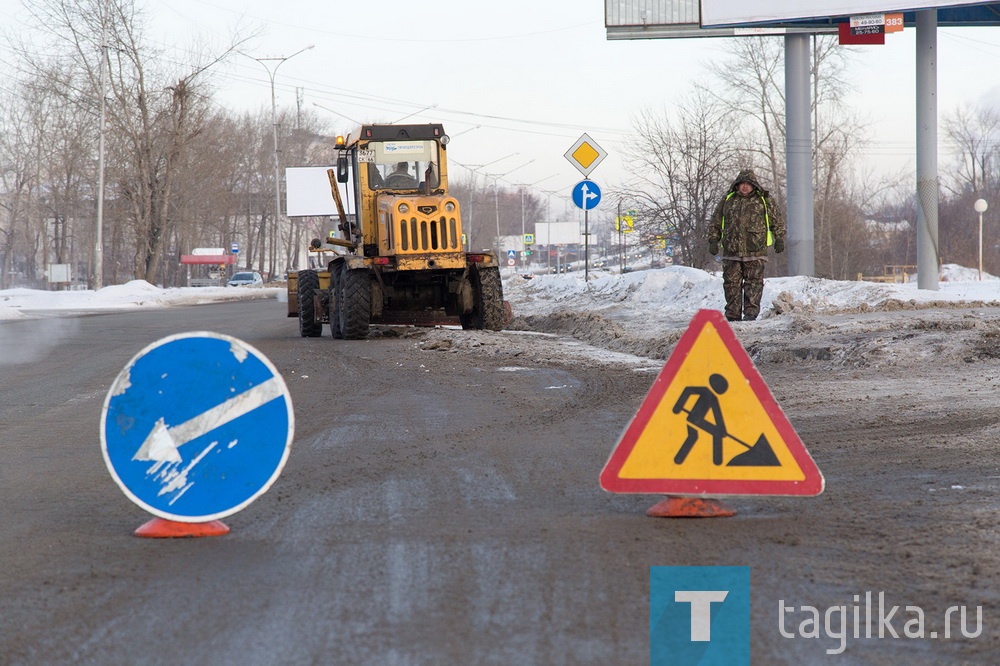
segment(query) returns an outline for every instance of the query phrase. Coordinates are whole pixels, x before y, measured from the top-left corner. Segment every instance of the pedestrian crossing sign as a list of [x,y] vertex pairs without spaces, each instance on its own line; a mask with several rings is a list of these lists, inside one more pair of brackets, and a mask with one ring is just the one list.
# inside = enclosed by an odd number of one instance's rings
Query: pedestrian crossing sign
[[606,491],[620,493],[646,493],[701,496],[740,495],[819,495],[824,489],[824,478],[721,312],[701,309],[694,317],[601,472],[600,485]]

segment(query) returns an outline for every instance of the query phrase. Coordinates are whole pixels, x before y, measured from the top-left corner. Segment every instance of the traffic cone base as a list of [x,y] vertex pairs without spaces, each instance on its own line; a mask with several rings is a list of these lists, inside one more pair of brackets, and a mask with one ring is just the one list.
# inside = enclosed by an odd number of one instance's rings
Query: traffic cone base
[[137,536],[148,538],[187,538],[225,535],[230,532],[230,528],[224,523],[218,520],[200,523],[190,523],[168,520],[156,517],[142,525],[133,533]]
[[653,517],[693,518],[717,517],[730,517],[736,515],[736,511],[711,498],[685,497],[678,497],[668,496],[667,498],[648,509],[646,515]]

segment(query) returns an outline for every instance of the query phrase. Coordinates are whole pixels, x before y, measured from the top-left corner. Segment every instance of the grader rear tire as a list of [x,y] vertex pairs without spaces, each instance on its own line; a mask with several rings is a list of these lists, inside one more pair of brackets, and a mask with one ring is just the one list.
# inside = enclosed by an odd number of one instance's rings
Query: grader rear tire
[[322,322],[317,318],[316,313],[315,295],[319,288],[319,278],[317,272],[313,270],[300,270],[297,277],[298,313],[300,336],[305,337],[319,337],[322,333]]
[[498,331],[502,329],[506,320],[506,315],[503,302],[502,283],[498,267],[473,269],[470,273],[474,294],[475,305],[470,313],[460,315],[460,319],[463,329],[473,329]]

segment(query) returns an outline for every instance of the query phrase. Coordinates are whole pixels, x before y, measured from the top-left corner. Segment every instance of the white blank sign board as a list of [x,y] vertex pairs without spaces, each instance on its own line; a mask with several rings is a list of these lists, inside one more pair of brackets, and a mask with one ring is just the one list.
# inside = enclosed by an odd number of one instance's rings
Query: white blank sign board
[[701,26],[734,25],[820,17],[834,17],[886,12],[928,9],[937,7],[984,4],[981,0],[828,0],[822,2],[804,2],[800,0],[758,0],[752,3],[745,0],[701,0]]
[[[285,169],[286,179],[286,208],[288,217],[305,216],[324,216],[337,215],[337,209],[331,191],[327,170],[336,168],[324,166],[322,167],[289,167]],[[340,184],[341,197],[346,206],[347,202],[346,195],[350,184]]]

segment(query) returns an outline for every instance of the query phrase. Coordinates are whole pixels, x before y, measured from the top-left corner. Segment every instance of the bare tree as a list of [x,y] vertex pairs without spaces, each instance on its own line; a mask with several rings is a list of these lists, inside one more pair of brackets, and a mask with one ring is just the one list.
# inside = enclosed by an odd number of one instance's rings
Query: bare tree
[[628,204],[624,208],[637,210],[637,231],[640,235],[669,238],[675,245],[675,263],[701,267],[708,266],[710,258],[707,252],[707,225],[718,199],[728,188],[739,167],[738,147],[733,138],[734,112],[699,88],[691,97],[680,102],[676,120],[643,112],[634,121],[634,138],[626,144],[623,153],[631,171],[631,179],[611,193]]
[[28,267],[24,264],[28,226],[27,218],[30,201],[37,178],[37,150],[43,129],[36,119],[40,106],[31,94],[35,90],[22,84],[17,86],[15,93],[0,98],[0,180],[6,195],[0,203],[4,214],[0,224],[0,250],[2,257],[0,264],[0,286],[6,288],[10,286],[10,276],[16,273],[24,273]]
[[771,193],[780,201],[784,201],[784,93],[783,78],[784,64],[782,40],[771,37],[752,37],[727,40],[727,56],[722,62],[711,64],[710,69],[721,84],[706,88],[707,93],[716,97],[721,104],[732,112],[731,118],[735,120],[730,129],[740,137],[741,149],[747,153],[746,164],[757,165],[758,176],[772,184]]
[[[974,201],[979,198],[986,198],[992,208],[1000,199],[1000,109],[988,106],[980,106],[974,108],[962,107],[945,116],[942,124],[944,136],[952,148],[952,166],[941,179],[942,187],[949,195],[940,203],[940,224],[941,254],[944,261],[972,266],[979,264],[978,217],[974,212]],[[983,229],[983,266],[988,273],[1000,270],[1000,260],[995,249],[1000,245],[1000,234],[994,224],[984,224]]]
[[943,180],[943,186],[954,194],[969,193],[995,194],[1000,187],[1000,110],[986,106],[973,109],[966,107],[960,108],[945,116],[942,126],[944,136],[951,143],[954,154],[954,168],[950,171],[951,177]]
[[[198,93],[209,69],[233,53],[243,40],[237,37],[220,54],[176,72],[161,71],[156,65],[158,55],[144,40],[142,15],[132,0],[26,0],[26,5],[37,26],[39,35],[46,35],[63,58],[64,68],[72,74],[57,86],[58,92],[92,114],[101,90],[101,71],[105,50],[108,57],[108,135],[112,166],[111,195],[127,205],[116,208],[127,213],[128,234],[133,244],[132,271],[135,276],[155,283],[173,222],[171,204],[177,172],[186,151],[204,128],[207,97]],[[45,70],[32,48],[23,45],[19,52],[22,66],[30,75]]]

